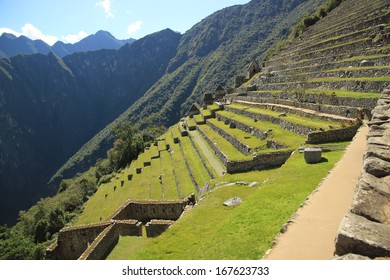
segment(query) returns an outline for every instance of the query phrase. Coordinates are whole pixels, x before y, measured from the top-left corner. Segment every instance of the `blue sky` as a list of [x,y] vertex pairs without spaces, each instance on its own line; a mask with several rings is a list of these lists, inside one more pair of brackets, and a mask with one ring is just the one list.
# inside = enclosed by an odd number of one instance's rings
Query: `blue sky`
[[216,11],[229,6],[248,3],[250,0],[69,0],[65,1],[43,0],[0,0],[0,34],[5,32],[12,33],[17,36],[24,35],[32,39],[41,39],[51,45],[60,40],[69,43],[74,43],[91,34],[95,33],[99,30],[106,30],[113,34],[116,38],[121,39],[133,38],[138,39],[148,34],[167,28],[183,33],[207,16]]

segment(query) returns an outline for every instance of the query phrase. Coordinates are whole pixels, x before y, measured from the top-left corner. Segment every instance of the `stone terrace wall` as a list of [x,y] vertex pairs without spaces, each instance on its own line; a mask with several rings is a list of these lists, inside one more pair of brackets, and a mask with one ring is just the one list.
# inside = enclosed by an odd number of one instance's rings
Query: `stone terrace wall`
[[256,137],[261,140],[264,140],[266,137],[265,132],[261,130],[247,125],[236,120],[233,120],[224,116],[220,115],[217,111],[216,116],[216,118],[221,121],[225,122],[226,121],[233,122],[235,123],[237,128],[246,132],[250,133]]
[[146,235],[151,238],[156,237],[160,235],[168,229],[174,222],[175,221],[165,220],[152,220],[145,225],[146,231]]
[[254,119],[258,119],[259,121],[268,122],[279,125],[280,126],[284,129],[295,133],[303,136],[307,136],[309,133],[313,131],[313,129],[312,128],[297,124],[287,121],[282,118],[279,118],[248,111],[229,107],[230,106],[225,106],[225,110],[228,111],[238,114],[253,118]]
[[[285,105],[289,106],[293,106],[297,108],[309,109],[324,113],[337,115],[350,118],[354,118],[359,115],[363,112],[367,115],[367,118],[371,118],[370,112],[375,106],[368,108],[352,107],[353,103],[351,106],[331,105],[314,103],[305,101],[303,102],[295,100],[291,100],[275,98],[260,97],[256,95],[252,97],[252,93],[247,96],[239,96],[235,98],[238,100],[262,103],[269,103]],[[367,102],[367,106],[370,106],[373,100],[375,103],[377,99],[373,99],[365,99]]]
[[115,223],[113,223],[102,231],[99,235],[83,254],[77,259],[82,260],[97,260],[104,259],[112,250],[117,244],[119,239],[119,235],[118,230]]
[[215,131],[225,139],[231,143],[238,151],[245,155],[248,155],[252,153],[251,148],[240,141],[236,138],[230,135],[229,133],[222,129],[218,127],[209,121],[207,119],[206,123]]
[[341,222],[336,241],[336,247],[335,254],[339,256],[354,254],[365,256],[372,258],[390,258],[390,90],[385,90],[379,100],[377,105],[373,111],[373,116],[372,120],[369,124],[370,128],[367,138],[368,144],[365,155],[364,164],[359,182],[357,183],[356,192],[350,210]]
[[308,134],[308,137],[306,143],[311,144],[317,144],[333,142],[337,142],[348,141],[352,140],[356,133],[360,125],[355,125],[350,127],[332,130],[320,132],[312,132]]
[[130,201],[122,208],[117,212],[114,215],[112,219],[117,220],[122,220],[133,219],[141,221],[147,221],[153,219],[171,220],[175,220],[179,219],[185,208],[188,202],[183,200],[184,201]]
[[108,227],[112,223],[108,222],[103,223],[82,226],[65,228],[60,231],[58,237],[57,246],[51,251],[47,252],[46,258],[49,259],[74,260],[79,258],[79,257],[88,247],[104,229]]
[[227,161],[226,168],[228,173],[235,173],[244,172],[252,170],[257,170],[266,169],[283,165],[287,160],[290,156],[292,152],[290,149],[289,151],[285,151],[268,153],[255,155],[252,160],[248,161]]

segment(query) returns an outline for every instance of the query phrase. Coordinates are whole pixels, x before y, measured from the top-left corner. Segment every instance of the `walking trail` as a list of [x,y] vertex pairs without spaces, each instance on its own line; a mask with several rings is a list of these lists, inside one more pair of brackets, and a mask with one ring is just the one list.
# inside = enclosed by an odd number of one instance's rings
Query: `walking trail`
[[367,144],[366,137],[368,130],[366,123],[358,131],[354,139],[348,147],[341,159],[331,171],[321,184],[316,192],[313,193],[305,205],[297,211],[297,215],[293,218],[293,222],[289,225],[286,232],[278,237],[275,246],[262,258],[268,260],[321,260],[332,259],[335,248],[335,239],[341,220],[347,212],[352,202],[354,191],[360,175],[363,164],[363,158]]

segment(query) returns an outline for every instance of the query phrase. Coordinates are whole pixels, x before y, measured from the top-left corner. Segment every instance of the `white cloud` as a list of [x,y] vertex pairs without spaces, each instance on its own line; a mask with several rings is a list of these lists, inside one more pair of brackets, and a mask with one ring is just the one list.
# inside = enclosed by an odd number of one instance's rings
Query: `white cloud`
[[61,36],[61,40],[65,43],[70,43],[74,44],[74,43],[78,42],[89,35],[84,31],[80,31],[79,33],[75,34],[70,34],[63,36]]
[[42,40],[47,43],[47,44],[52,45],[57,41],[58,41],[58,37],[51,35],[47,35],[43,34],[43,32],[30,23],[26,23],[21,29],[22,32],[18,32],[13,30],[9,28],[0,28],[0,34],[5,33],[9,33],[13,34],[18,37],[23,35],[33,40],[37,40],[38,39]]
[[0,28],[0,34],[7,33],[15,35],[17,37],[21,36],[22,35],[24,34],[15,31],[9,28]]
[[58,41],[58,37],[50,35],[46,35],[42,33],[43,32],[31,24],[29,22],[22,27],[22,34],[28,37],[33,40],[40,39],[46,42],[47,44],[52,45],[57,41]]
[[140,30],[142,23],[142,21],[137,21],[133,23],[128,26],[127,30],[127,34],[130,35],[134,34],[135,33],[139,30]]
[[114,13],[113,15],[111,7],[111,1],[113,0],[103,0],[101,1],[96,3],[96,6],[99,6],[103,8],[104,12],[105,13],[107,18],[112,18],[114,17]]

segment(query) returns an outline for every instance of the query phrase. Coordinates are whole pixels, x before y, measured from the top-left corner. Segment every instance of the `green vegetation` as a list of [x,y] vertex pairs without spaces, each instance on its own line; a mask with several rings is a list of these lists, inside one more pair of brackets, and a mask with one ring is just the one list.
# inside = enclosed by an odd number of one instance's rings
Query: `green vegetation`
[[[167,232],[154,240],[136,239],[129,237],[122,237],[118,245],[112,252],[108,259],[259,259],[270,247],[272,241],[282,226],[311,192],[315,189],[322,179],[339,159],[344,151],[334,151],[323,154],[328,161],[313,165],[307,165],[304,161],[302,154],[296,153],[279,169],[231,175],[226,175],[213,181],[214,190],[192,210],[170,228]],[[243,204],[231,208],[223,207],[223,203],[226,199],[237,196],[243,199]],[[243,180],[249,182],[258,181],[259,185],[252,188],[237,185],[223,187],[224,183],[234,182]],[[346,143],[340,143],[339,147],[345,147]],[[123,250],[129,246],[132,250]],[[307,176],[308,172],[312,176]]]
[[346,91],[348,90],[333,90],[318,88],[313,88],[311,89],[306,89],[305,93],[312,94],[321,94],[334,95],[338,97],[342,97],[361,98],[379,98],[381,94],[380,93],[368,92]]
[[[283,117],[283,120],[289,121],[293,123],[301,125],[315,129],[321,128],[328,131],[330,127],[336,128],[340,127],[340,123],[333,121],[325,121],[321,119],[317,118],[308,118],[297,115],[296,114],[288,113],[286,117]],[[279,117],[280,112],[273,111],[265,109],[250,107],[240,104],[231,104],[230,107],[233,108],[246,111],[277,118]]]
[[294,149],[305,142],[306,138],[289,131],[284,130],[284,129],[277,125],[269,122],[256,122],[251,118],[241,115],[226,111],[221,111],[217,113],[225,117],[232,119],[247,125],[258,129],[263,131],[272,130],[272,134],[270,134],[270,138],[275,140],[278,142]]

